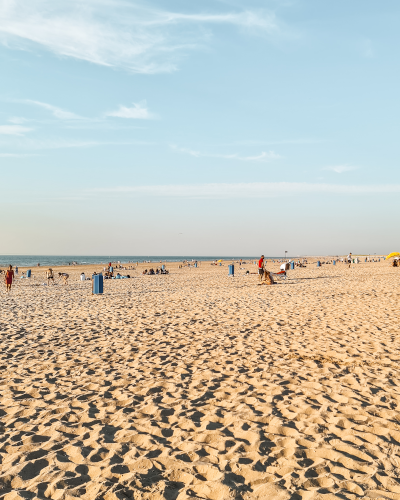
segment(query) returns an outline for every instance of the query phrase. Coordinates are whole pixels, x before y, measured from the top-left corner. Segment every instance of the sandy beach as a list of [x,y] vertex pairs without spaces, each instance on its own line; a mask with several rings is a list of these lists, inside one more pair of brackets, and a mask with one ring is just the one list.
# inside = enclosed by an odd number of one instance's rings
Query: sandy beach
[[[43,286],[45,269],[33,269],[33,279],[17,279],[11,293],[6,295],[4,283],[0,289],[1,305],[0,498],[7,499],[152,499],[270,499],[289,500],[378,498],[400,500],[400,389],[399,296],[400,270],[384,262],[353,265],[310,265],[288,272],[288,281],[272,286],[258,285],[258,276],[236,268],[236,277],[228,277],[227,265],[217,267],[203,262],[198,269],[167,265],[170,275],[142,276],[143,263],[137,271],[126,271],[133,279],[104,281],[104,296],[91,295],[91,281],[79,282],[80,271],[102,270],[102,266],[65,267],[70,275],[69,285]],[[256,265],[242,266],[255,274]],[[277,272],[279,263],[267,267]]]

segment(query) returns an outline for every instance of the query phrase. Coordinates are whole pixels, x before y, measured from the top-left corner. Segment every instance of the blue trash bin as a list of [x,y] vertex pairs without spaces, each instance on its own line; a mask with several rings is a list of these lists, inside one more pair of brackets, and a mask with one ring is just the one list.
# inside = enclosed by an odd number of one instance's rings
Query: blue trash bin
[[109,266],[111,267],[109,269],[112,274],[113,272],[113,267]]
[[320,261],[317,261],[317,267],[320,267],[321,265]]
[[334,259],[333,261],[333,265],[336,265],[336,261]]
[[27,271],[26,277],[29,278],[31,277],[31,270],[30,269],[28,270]]
[[230,276],[234,276],[234,265],[232,264],[230,265],[229,266],[229,273],[228,275]]
[[98,275],[93,276],[93,285],[92,294],[103,294],[103,278],[102,274],[98,274]]
[[294,270],[294,262],[291,262],[290,265],[290,269],[293,270]]
[[198,267],[197,263],[195,263],[194,266],[196,269]]
[[161,266],[162,270],[165,270],[165,265],[163,265]]

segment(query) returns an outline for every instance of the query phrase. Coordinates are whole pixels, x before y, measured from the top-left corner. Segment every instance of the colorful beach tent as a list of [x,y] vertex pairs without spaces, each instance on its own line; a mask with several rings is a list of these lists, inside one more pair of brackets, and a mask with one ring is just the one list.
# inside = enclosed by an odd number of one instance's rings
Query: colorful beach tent
[[391,253],[387,256],[385,260],[387,260],[394,257],[399,257],[400,255],[400,253],[398,252],[395,252]]
[[216,262],[222,262],[222,259],[221,259]]

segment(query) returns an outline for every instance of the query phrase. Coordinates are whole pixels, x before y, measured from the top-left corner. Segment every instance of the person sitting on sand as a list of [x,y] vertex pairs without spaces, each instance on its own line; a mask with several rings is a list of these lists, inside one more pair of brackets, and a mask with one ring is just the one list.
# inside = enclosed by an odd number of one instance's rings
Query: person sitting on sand
[[14,270],[13,272],[12,267],[11,264],[5,274],[5,280],[6,288],[7,292],[10,292],[14,277]]
[[54,285],[54,276],[52,268],[49,268],[47,272],[46,271],[47,283],[49,286],[50,280],[53,282]]
[[142,273],[143,275],[147,275],[148,273],[147,269],[145,269]]

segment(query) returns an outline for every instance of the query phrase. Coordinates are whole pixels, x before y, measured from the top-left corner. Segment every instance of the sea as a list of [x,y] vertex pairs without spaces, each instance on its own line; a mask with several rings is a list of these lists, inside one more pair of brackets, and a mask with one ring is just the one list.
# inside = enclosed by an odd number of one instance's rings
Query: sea
[[[244,261],[257,259],[260,257],[238,256],[169,256],[126,256],[122,255],[96,256],[60,255],[0,255],[0,267],[5,267],[9,265],[23,267],[32,267],[37,265],[50,267],[55,266],[75,265],[104,264],[121,262],[122,263],[137,262],[141,263],[146,262],[150,263],[169,262],[196,261],[209,261],[222,259],[228,261],[243,259]],[[277,259],[280,257],[268,257]]]

